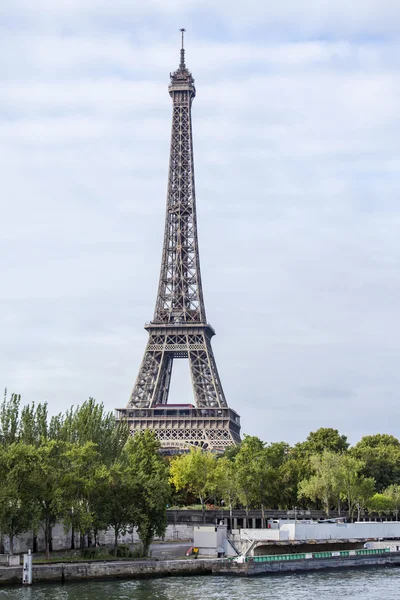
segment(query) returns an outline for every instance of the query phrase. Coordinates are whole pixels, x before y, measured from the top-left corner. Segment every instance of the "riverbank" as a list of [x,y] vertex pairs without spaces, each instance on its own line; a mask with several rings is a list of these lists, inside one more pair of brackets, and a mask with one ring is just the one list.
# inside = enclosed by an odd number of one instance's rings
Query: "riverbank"
[[[73,563],[37,564],[33,565],[33,583],[64,583],[80,581],[123,579],[139,579],[176,576],[188,576],[205,575],[250,577],[299,572],[307,572],[340,569],[348,569],[383,566],[400,566],[400,552],[385,552],[381,554],[374,554],[342,556],[331,556],[323,558],[296,558],[292,555],[290,559],[276,560],[251,560],[241,563],[232,560],[211,558],[205,559],[157,560],[113,561],[97,561]],[[22,584],[22,566],[17,567],[0,567],[0,585]]]
[[[164,560],[160,561],[152,560],[86,562],[45,564],[33,564],[33,582],[41,583],[45,582],[64,583],[75,581],[102,579],[125,579],[191,575],[211,574],[217,559],[203,559]],[[22,566],[16,567],[0,567],[0,585],[22,584]]]
[[123,599],[148,600],[208,600],[212,599],[261,600],[345,600],[353,599],[372,600],[399,600],[400,576],[400,568],[373,568],[344,572],[339,570],[333,571],[325,571],[284,576],[272,576],[267,579],[260,577],[216,577],[211,575],[187,577],[177,577],[99,581],[83,581],[72,584],[35,584],[32,589],[19,586],[0,587],[0,600],[119,600]]

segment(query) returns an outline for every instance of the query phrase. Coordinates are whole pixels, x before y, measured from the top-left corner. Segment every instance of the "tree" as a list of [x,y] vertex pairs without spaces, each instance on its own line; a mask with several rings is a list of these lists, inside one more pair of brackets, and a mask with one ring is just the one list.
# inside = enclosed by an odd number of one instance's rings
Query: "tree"
[[166,463],[160,454],[160,444],[153,431],[145,430],[144,432],[131,438],[126,445],[127,458],[131,469],[136,478],[135,494],[132,499],[135,515],[133,524],[137,526],[137,531],[142,544],[142,551],[144,556],[148,555],[150,545],[155,536],[164,536],[167,525],[166,508],[171,496],[168,468]]
[[236,458],[234,457],[239,453],[241,444],[234,444],[229,446],[224,450],[223,457],[226,458],[231,461]]
[[400,507],[400,485],[396,484],[392,484],[384,490],[383,494],[392,501],[392,509],[396,517],[396,521],[398,520],[398,516]]
[[385,514],[391,513],[393,509],[393,504],[391,498],[381,493],[375,493],[370,499],[368,503],[368,508],[373,512],[378,513],[379,517]]
[[101,464],[100,456],[95,443],[87,442],[83,445],[67,443],[64,455],[65,465],[63,474],[60,481],[65,528],[72,527],[73,531],[79,530],[81,537],[81,550],[84,550],[84,541],[85,535],[90,535],[91,529],[98,530],[105,528],[104,522],[99,519],[99,514],[94,511],[94,505],[98,495],[97,476],[98,470]]
[[[342,498],[347,501],[347,506],[350,517],[353,516],[356,506],[360,504],[360,495],[362,496],[365,487],[363,486],[365,478],[361,474],[364,465],[363,461],[357,459],[349,455],[341,455],[339,463],[339,483]],[[374,488],[374,483],[372,479],[372,492]]]
[[340,435],[337,429],[329,428],[322,428],[310,433],[304,442],[297,443],[290,451],[290,460],[295,462],[294,466],[298,475],[296,488],[301,481],[310,479],[313,473],[313,469],[310,457],[316,455],[322,455],[325,450],[337,454],[345,453],[349,445],[346,436]]
[[247,519],[249,512],[249,508],[254,505],[262,505],[264,497],[261,499],[262,490],[266,483],[266,466],[264,450],[266,445],[258,437],[245,435],[239,450],[234,460],[237,471],[238,493],[239,502],[245,507]]
[[330,452],[341,453],[347,451],[349,444],[346,436],[340,435],[337,429],[329,428],[321,428],[316,431],[309,434],[306,441],[296,444],[295,448],[298,454],[307,455],[322,454],[325,450],[329,450]]
[[63,514],[63,490],[61,484],[63,478],[64,468],[66,467],[64,455],[66,448],[66,444],[55,440],[45,441],[42,437],[42,443],[37,450],[37,456],[36,475],[31,490],[32,499],[36,502],[39,521],[44,530],[45,540],[45,548],[46,558],[49,559],[50,555],[50,548],[52,536],[52,530],[57,521]]
[[227,457],[223,456],[217,460],[215,474],[216,489],[217,493],[223,501],[225,505],[229,507],[230,528],[232,531],[233,515],[233,507],[237,500],[238,496],[238,491],[237,470],[234,461],[228,459]]
[[356,488],[354,496],[358,512],[357,520],[360,520],[361,511],[368,507],[368,503],[374,494],[375,490],[375,482],[373,478],[360,477],[358,484]]
[[37,450],[32,446],[21,443],[14,443],[9,446],[0,448],[0,530],[10,538],[10,555],[14,552],[14,538],[23,533],[37,524],[38,518],[37,507],[31,495],[31,490],[36,478],[37,470]]
[[98,403],[92,398],[90,398],[80,406],[76,408],[72,407],[64,415],[60,415],[51,422],[50,430],[60,439],[64,441],[81,445],[91,442],[97,446],[97,449],[102,460],[106,464],[112,464],[116,457],[120,455],[129,437],[129,428],[126,421],[120,421],[117,425],[113,413],[105,411],[103,403]]
[[378,434],[364,437],[350,450],[351,455],[360,460],[364,461],[365,465],[363,469],[363,473],[365,477],[371,477],[375,480],[377,492],[381,492],[386,488],[392,484],[400,484],[400,443],[398,439],[391,435],[385,434]]
[[136,476],[131,467],[128,463],[125,456],[120,458],[111,466],[101,465],[96,475],[97,487],[97,492],[93,503],[95,512],[101,520],[107,526],[111,526],[114,530],[114,550],[115,556],[117,556],[118,538],[121,533],[124,534],[135,522],[136,517],[135,506],[138,483]]
[[299,498],[308,498],[314,501],[319,499],[322,503],[325,511],[328,516],[332,505],[337,505],[340,497],[341,488],[340,455],[325,449],[321,455],[315,455],[310,457],[310,464],[314,474],[308,479],[302,480],[299,485]]
[[5,390],[4,397],[0,407],[0,443],[7,445],[20,441],[26,444],[38,446],[42,439],[47,439],[47,426],[48,420],[47,403],[35,405],[35,403],[21,407],[21,396],[13,393],[9,398],[7,395],[7,390]]
[[20,416],[19,425],[18,438],[25,443],[37,446],[46,441],[48,436],[47,426],[48,422],[47,403],[42,404],[40,403],[36,406],[34,402],[29,405],[26,405],[22,408]]
[[19,418],[19,414],[21,398],[20,395],[13,394],[8,398],[7,393],[7,389],[5,389],[3,400],[0,406],[0,443],[6,446],[14,443],[18,440]]
[[302,461],[297,458],[289,447],[288,448],[287,455],[279,467],[279,481],[277,501],[278,501],[278,507],[284,509],[290,509],[297,504],[298,497],[298,487],[301,480],[305,478],[302,468]]
[[339,505],[339,500],[345,501],[350,517],[354,515],[355,509],[358,508],[358,519],[360,515],[360,509],[364,507],[374,491],[375,483],[373,479],[364,477],[362,473],[364,466],[363,461],[359,460],[348,454],[340,454],[326,450],[320,455],[311,456],[311,463],[314,473],[310,478],[302,481],[299,487],[299,497],[308,498],[312,500],[321,500],[328,515],[330,509],[336,501]]
[[216,457],[210,452],[204,451],[200,448],[191,448],[189,453],[175,457],[171,462],[170,467],[170,480],[177,490],[185,489],[193,493],[199,499],[202,508],[203,522],[205,524],[205,504],[208,498],[212,495],[216,488]]
[[262,512],[262,521],[264,527],[265,525],[265,508],[277,505],[280,497],[281,468],[286,459],[288,447],[284,442],[269,444],[263,443],[260,439],[254,436],[246,436],[235,459],[235,464],[238,470],[239,497],[243,500],[247,508],[251,505],[255,507],[260,507]]
[[45,535],[46,556],[49,557],[53,525],[62,517],[65,527],[80,531],[83,550],[86,535],[90,546],[92,533],[96,541],[97,533],[109,525],[114,526],[116,547],[119,533],[131,527],[136,527],[146,555],[154,535],[164,535],[166,527],[166,505],[170,498],[168,467],[159,452],[160,447],[153,433],[149,431],[128,441],[129,433],[127,422],[116,423],[111,412],[106,413],[102,404],[98,404],[91,398],[80,407],[48,419],[47,404],[30,404],[20,409],[20,397],[14,394],[8,397],[6,392],[0,407],[0,528],[10,538],[11,552],[15,536],[29,528],[43,527]]
[[[293,491],[293,486],[296,480],[288,467],[288,463],[290,459],[291,450],[289,445],[284,442],[276,442],[265,445],[265,453],[267,462],[271,470],[269,480],[269,489],[268,494],[269,508],[273,508],[287,505]],[[294,506],[290,502],[289,506]]]

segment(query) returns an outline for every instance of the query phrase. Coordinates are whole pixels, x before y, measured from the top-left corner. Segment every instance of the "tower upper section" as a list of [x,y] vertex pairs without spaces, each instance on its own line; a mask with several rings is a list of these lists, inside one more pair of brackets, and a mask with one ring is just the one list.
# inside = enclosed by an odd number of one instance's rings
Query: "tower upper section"
[[187,68],[185,62],[185,54],[182,29],[182,47],[180,53],[180,63],[178,69],[170,75],[171,80],[169,91],[173,101],[173,109],[165,228],[160,279],[153,323],[174,324],[206,324],[206,319],[201,280],[197,230],[194,166],[192,131],[191,106],[196,93],[193,76]]
[[[178,102],[183,101],[183,96],[188,95],[191,102],[196,94],[194,83],[194,79],[191,73],[187,68],[185,62],[185,57],[184,40],[183,36],[185,30],[182,30],[182,45],[180,53],[180,63],[178,69],[174,72],[170,74],[171,82],[169,88],[169,92],[174,101]],[[180,95],[179,92],[186,92],[186,94]]]

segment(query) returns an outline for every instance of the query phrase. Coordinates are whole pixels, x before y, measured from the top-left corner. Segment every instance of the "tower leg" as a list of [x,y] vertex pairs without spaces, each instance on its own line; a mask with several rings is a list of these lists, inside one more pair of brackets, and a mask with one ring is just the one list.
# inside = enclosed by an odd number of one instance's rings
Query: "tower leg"
[[[201,343],[198,348],[189,350],[189,359],[194,395],[196,399],[196,405],[199,407],[227,407],[227,404],[219,377],[215,359],[209,339],[203,333]],[[189,348],[193,347],[189,340]]]
[[171,377],[173,357],[165,352],[165,337],[153,335],[149,338],[138,375],[129,403],[129,407],[146,408],[156,404],[163,404],[167,402]]

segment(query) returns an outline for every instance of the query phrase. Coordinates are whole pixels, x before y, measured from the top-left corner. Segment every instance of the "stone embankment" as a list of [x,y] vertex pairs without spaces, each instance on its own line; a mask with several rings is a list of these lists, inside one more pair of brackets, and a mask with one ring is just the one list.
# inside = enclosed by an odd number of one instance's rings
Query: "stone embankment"
[[[45,582],[64,583],[75,581],[102,579],[123,579],[171,576],[210,574],[217,561],[216,559],[197,559],[168,560],[158,561],[150,560],[136,561],[84,562],[71,563],[33,564],[33,583]],[[0,584],[22,584],[22,566],[16,567],[0,567]]]
[[[49,582],[54,583],[63,583],[101,579],[127,579],[193,575],[210,575],[257,576],[332,569],[361,568],[373,566],[400,566],[400,552],[385,552],[380,554],[354,555],[336,557],[331,555],[325,558],[293,558],[281,560],[260,560],[267,557],[257,557],[242,563],[226,559],[211,559],[165,560],[94,562],[43,564],[33,566],[33,583]],[[16,567],[0,567],[0,585],[22,584],[22,566]]]

